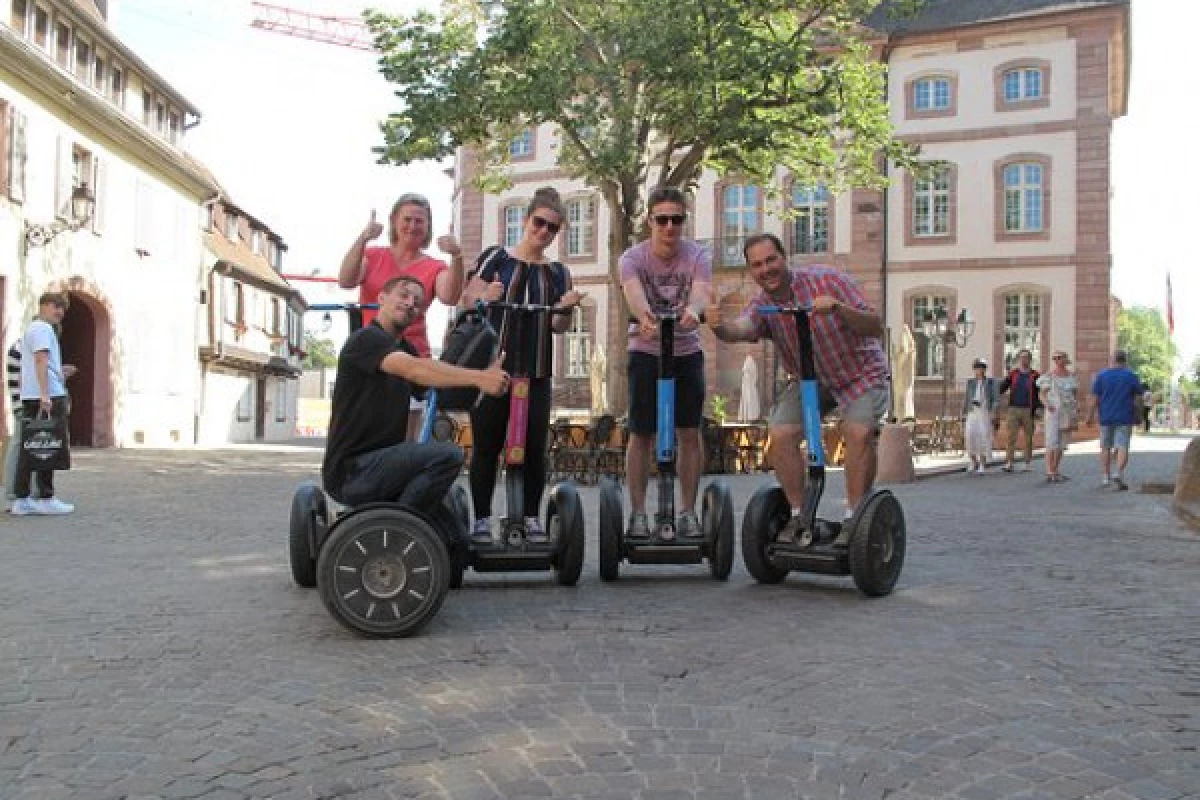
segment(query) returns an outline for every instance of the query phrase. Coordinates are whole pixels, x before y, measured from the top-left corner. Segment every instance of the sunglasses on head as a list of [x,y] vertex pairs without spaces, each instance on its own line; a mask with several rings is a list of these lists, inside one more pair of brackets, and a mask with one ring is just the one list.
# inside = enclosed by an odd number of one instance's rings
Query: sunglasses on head
[[546,229],[552,234],[557,234],[561,228],[561,224],[553,222],[539,216],[535,215],[531,217],[531,221],[535,229]]
[[686,215],[679,214],[677,215],[655,215],[651,218],[655,224],[660,227],[665,227],[670,224],[676,227],[682,227],[686,220]]

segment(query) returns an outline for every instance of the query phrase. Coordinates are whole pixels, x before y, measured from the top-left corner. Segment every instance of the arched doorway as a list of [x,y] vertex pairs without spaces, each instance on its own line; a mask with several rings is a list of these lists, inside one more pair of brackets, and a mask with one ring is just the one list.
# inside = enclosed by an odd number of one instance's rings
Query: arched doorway
[[109,362],[111,331],[109,315],[104,306],[89,295],[79,291],[68,291],[70,305],[64,317],[60,339],[64,364],[74,365],[78,372],[66,383],[72,404],[69,425],[71,446],[109,446],[113,445],[111,389]]

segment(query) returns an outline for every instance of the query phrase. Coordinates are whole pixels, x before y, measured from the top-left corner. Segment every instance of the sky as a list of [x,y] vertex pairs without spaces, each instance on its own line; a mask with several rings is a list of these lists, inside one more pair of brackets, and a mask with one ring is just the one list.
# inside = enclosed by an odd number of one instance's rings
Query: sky
[[[188,150],[208,164],[237,203],[272,227],[289,245],[284,271],[295,274],[334,274],[342,256],[375,208],[383,218],[395,197],[409,190],[427,194],[433,207],[435,235],[448,231],[453,186],[442,165],[379,166],[370,149],[383,141],[377,125],[399,102],[378,72],[375,55],[251,29],[251,0],[118,0],[113,24],[118,35],[203,112],[202,123],[188,134]],[[1127,306],[1144,305],[1165,309],[1167,270],[1174,284],[1175,334],[1184,365],[1200,354],[1200,322],[1185,323],[1182,308],[1200,295],[1200,271],[1190,262],[1195,256],[1183,233],[1200,230],[1196,186],[1200,184],[1200,160],[1191,154],[1200,121],[1200,108],[1179,94],[1183,56],[1194,43],[1190,33],[1200,28],[1200,3],[1195,0],[1142,0],[1134,5],[1132,89],[1127,116],[1114,122],[1112,184],[1113,293]],[[317,13],[355,16],[359,5],[355,0],[271,0]],[[400,13],[437,6],[437,0],[374,0],[373,7]],[[431,312],[431,341],[439,341],[444,311]],[[309,300],[347,299],[345,293],[308,291]]]

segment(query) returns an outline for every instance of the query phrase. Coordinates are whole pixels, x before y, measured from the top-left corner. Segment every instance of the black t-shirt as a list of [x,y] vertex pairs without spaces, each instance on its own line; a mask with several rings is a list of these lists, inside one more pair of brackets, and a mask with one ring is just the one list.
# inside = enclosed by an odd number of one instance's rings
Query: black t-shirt
[[384,373],[380,368],[382,360],[394,351],[403,350],[412,354],[411,349],[389,334],[376,321],[348,336],[340,353],[332,401],[332,409],[322,473],[325,489],[337,498],[345,480],[349,462],[359,455],[403,442],[407,434],[411,387],[404,379]]

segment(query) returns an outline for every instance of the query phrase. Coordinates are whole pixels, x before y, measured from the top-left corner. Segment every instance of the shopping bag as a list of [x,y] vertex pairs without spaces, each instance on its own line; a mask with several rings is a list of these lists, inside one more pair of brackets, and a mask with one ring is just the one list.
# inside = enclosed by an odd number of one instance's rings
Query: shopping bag
[[61,471],[70,469],[70,455],[66,420],[53,417],[45,412],[40,412],[36,417],[25,421],[21,444],[21,455],[30,471]]

